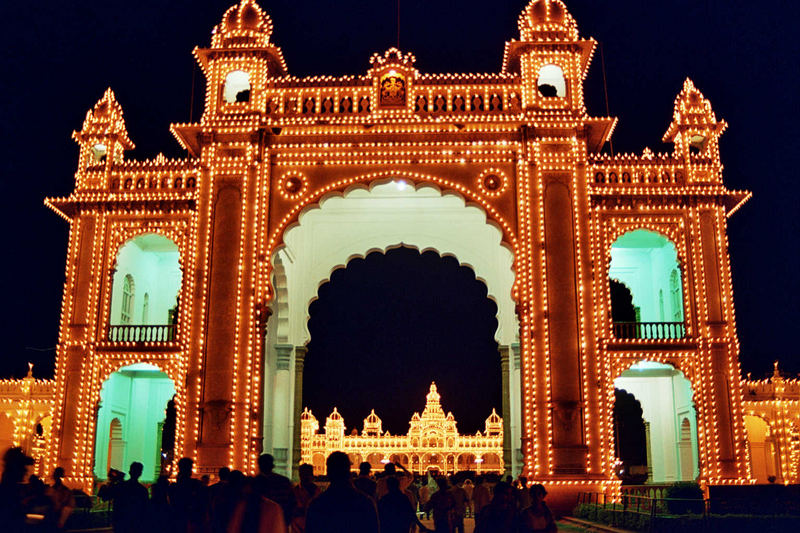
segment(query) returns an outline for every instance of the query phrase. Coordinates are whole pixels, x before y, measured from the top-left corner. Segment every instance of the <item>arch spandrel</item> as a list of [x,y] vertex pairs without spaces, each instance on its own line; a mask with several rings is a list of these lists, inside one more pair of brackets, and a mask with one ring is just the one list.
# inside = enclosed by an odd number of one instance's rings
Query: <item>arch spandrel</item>
[[383,182],[368,189],[351,189],[340,195],[329,196],[300,214],[296,223],[284,233],[283,241],[272,257],[280,257],[281,274],[273,279],[285,282],[287,286],[273,289],[286,295],[289,309],[288,343],[303,346],[309,339],[307,325],[309,304],[316,298],[319,287],[329,280],[333,271],[346,266],[354,257],[364,257],[373,250],[385,253],[389,249],[404,246],[424,251],[431,250],[442,256],[453,256],[463,266],[468,266],[487,287],[487,296],[497,304],[498,328],[496,338],[502,345],[517,342],[518,329],[513,298],[514,281],[513,254],[504,243],[497,225],[489,224],[487,214],[458,196],[427,186],[413,187],[409,184],[403,191],[397,191],[395,182]]

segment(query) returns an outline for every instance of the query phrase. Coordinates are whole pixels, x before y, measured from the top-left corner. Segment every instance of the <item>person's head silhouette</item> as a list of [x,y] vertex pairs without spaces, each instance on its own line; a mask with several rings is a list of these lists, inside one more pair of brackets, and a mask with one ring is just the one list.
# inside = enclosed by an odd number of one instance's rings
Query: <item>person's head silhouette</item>
[[345,453],[337,451],[330,454],[326,460],[327,472],[328,477],[332,483],[341,482],[349,480],[351,463],[349,457]]
[[259,455],[258,461],[258,465],[260,473],[265,474],[269,474],[273,472],[274,466],[274,457],[270,454],[266,454]]
[[371,465],[369,462],[365,461],[359,464],[359,471],[360,475],[365,476],[369,476],[371,471]]
[[386,479],[386,486],[388,492],[399,492],[400,488],[399,487],[399,480],[396,476],[391,476]]
[[218,477],[220,481],[225,482],[229,479],[230,474],[231,470],[227,467],[221,467],[218,471]]
[[298,472],[299,478],[301,483],[306,484],[313,481],[313,466],[310,464],[301,464],[298,468]]
[[396,473],[396,467],[394,463],[389,462],[384,465],[384,474],[387,475],[395,475]]
[[185,457],[178,460],[178,477],[185,478],[191,477],[193,469],[193,461],[191,458]]
[[52,477],[56,485],[57,484],[61,484],[62,480],[65,476],[65,472],[63,468],[61,467],[56,467],[53,472]]
[[132,462],[130,466],[129,473],[130,479],[133,481],[138,481],[142,474],[143,470],[143,464],[140,462]]

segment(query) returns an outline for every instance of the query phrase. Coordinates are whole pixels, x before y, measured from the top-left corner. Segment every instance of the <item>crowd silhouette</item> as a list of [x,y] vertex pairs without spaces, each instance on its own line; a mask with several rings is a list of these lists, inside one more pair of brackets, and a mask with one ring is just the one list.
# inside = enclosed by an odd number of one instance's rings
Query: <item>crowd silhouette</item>
[[[544,500],[547,491],[540,483],[529,486],[525,478],[500,480],[496,475],[476,476],[471,472],[449,477],[434,474],[413,475],[398,463],[387,463],[380,475],[373,475],[370,463],[360,463],[358,477],[352,477],[350,458],[343,452],[332,452],[326,460],[327,476],[315,479],[312,465],[299,465],[299,482],[294,484],[286,477],[274,472],[274,458],[268,454],[260,455],[258,462],[259,475],[248,476],[237,470],[221,467],[213,484],[208,476],[194,477],[192,459],[179,459],[174,482],[164,475],[148,487],[139,482],[144,466],[139,462],[131,463],[127,477],[121,472],[111,469],[106,483],[98,488],[97,497],[111,508],[110,524],[115,533],[409,533],[433,531],[437,533],[464,533],[466,518],[474,519],[475,533],[529,533],[558,531],[552,515]],[[51,486],[26,471],[34,462],[18,448],[11,448],[4,455],[4,468],[0,485],[0,529],[7,533],[56,532],[70,528],[70,515],[76,506],[75,495],[81,493],[64,486],[64,469],[55,468]]]

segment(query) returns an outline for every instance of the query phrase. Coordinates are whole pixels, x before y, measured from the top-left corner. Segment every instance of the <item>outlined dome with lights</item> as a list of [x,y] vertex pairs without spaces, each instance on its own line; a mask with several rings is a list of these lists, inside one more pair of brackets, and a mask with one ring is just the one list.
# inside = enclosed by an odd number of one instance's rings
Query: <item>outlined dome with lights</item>
[[696,87],[691,79],[687,78],[684,82],[682,89],[675,101],[674,106],[673,119],[663,138],[664,142],[673,142],[682,129],[707,129],[720,136],[728,124],[724,121],[718,121],[710,103]]
[[568,11],[565,4],[560,0],[532,0],[520,15],[518,23],[521,37],[523,41],[544,40],[557,40],[566,39],[575,40],[579,37],[577,23]]
[[114,137],[126,149],[133,149],[134,145],[128,135],[123,115],[123,110],[111,88],[107,88],[102,97],[86,115],[81,132],[73,132],[73,138],[78,142],[101,137]]
[[219,25],[214,28],[212,39],[212,47],[219,47],[271,46],[269,40],[273,30],[273,26],[270,16],[253,0],[241,0],[239,4],[230,7],[225,13]]

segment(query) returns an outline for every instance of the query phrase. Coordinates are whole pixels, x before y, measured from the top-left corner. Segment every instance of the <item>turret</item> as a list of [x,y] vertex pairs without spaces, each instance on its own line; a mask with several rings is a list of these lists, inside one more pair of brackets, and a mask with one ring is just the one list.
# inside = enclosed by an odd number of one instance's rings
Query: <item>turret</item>
[[104,186],[106,173],[110,167],[110,163],[122,161],[124,151],[133,149],[134,145],[128,136],[123,116],[123,111],[112,90],[108,88],[92,109],[88,111],[81,130],[73,133],[73,138],[80,146],[78,169],[76,175],[76,188],[97,188]]
[[362,434],[370,436],[380,436],[382,433],[382,422],[373,409],[366,419],[364,419],[364,422]]
[[503,71],[518,74],[522,77],[522,108],[535,111],[572,110],[583,115],[583,83],[596,42],[590,39],[580,40],[577,24],[561,0],[532,0],[519,17],[520,40],[506,43]]
[[230,7],[212,33],[211,47],[206,49],[195,48],[194,53],[207,79],[206,102],[204,119],[208,120],[218,115],[264,113],[268,105],[262,88],[269,77],[285,75],[287,70],[281,50],[270,43],[273,26],[270,18],[254,0],[241,0],[239,4]]
[[663,138],[664,142],[674,143],[674,156],[688,163],[690,183],[721,182],[722,168],[719,151],[719,138],[727,127],[727,122],[717,120],[710,103],[688,77],[675,101],[673,119]]

